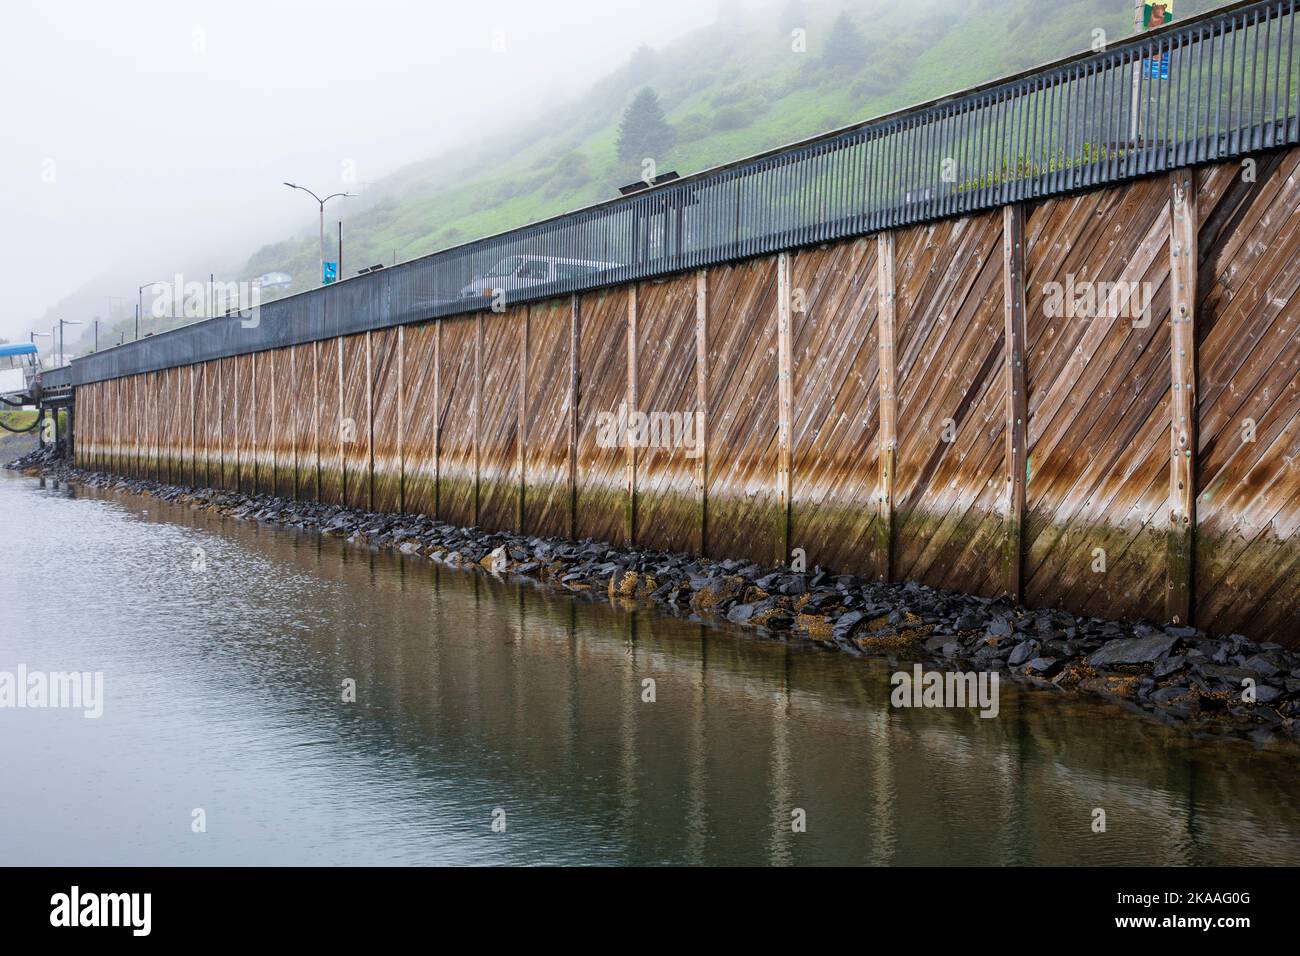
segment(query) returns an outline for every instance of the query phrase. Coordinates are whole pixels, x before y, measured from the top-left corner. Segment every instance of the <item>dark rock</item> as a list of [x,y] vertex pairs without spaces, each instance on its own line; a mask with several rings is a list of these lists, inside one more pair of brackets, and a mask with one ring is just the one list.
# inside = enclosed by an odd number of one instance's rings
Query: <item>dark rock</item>
[[1178,636],[1164,636],[1119,640],[1112,640],[1088,657],[1089,666],[1100,667],[1119,665],[1131,665],[1151,663],[1172,650],[1179,642]]
[[1038,653],[1039,646],[1037,641],[1028,641],[1019,644],[1011,651],[1007,659],[1007,663],[1011,666],[1019,666],[1034,657]]

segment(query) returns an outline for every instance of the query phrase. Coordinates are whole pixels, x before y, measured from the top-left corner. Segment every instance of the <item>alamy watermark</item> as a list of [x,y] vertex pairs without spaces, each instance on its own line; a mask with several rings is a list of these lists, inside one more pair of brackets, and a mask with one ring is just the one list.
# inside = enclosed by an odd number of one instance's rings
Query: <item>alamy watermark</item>
[[57,672],[29,671],[26,665],[19,665],[16,671],[0,671],[0,709],[81,709],[85,718],[96,719],[102,716],[104,701],[102,672]]
[[1046,318],[1089,319],[1130,319],[1136,329],[1149,327],[1151,322],[1151,305],[1154,295],[1151,283],[1130,281],[1100,282],[1078,279],[1074,273],[1068,273],[1064,283],[1053,281],[1043,285],[1043,311]]
[[178,272],[171,283],[158,282],[149,287],[153,298],[151,310],[154,319],[203,319],[221,315],[239,317],[241,328],[255,328],[260,326],[261,282],[257,279],[246,281],[223,281],[210,278],[202,281],[188,280]]
[[683,448],[687,459],[698,459],[703,452],[703,422],[701,413],[683,412],[641,411],[629,412],[626,403],[621,403],[617,412],[599,412],[596,421],[598,447],[608,449],[628,447],[666,449]]
[[890,698],[892,706],[899,708],[979,708],[981,718],[997,718],[1000,709],[999,694],[999,675],[995,672],[926,672],[918,662],[911,673],[904,671],[894,673],[891,677],[892,692]]

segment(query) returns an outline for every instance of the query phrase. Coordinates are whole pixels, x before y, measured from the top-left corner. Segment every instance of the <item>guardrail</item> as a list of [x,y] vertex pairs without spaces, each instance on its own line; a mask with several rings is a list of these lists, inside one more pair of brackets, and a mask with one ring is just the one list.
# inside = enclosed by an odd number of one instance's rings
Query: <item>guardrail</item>
[[[482,289],[504,288],[505,301],[517,304],[887,229],[1122,181],[1177,167],[1216,161],[1300,142],[1296,97],[1300,94],[1295,53],[1296,0],[1270,0],[1235,5],[1024,73],[810,140],[379,271],[262,305],[257,313],[208,319],[73,361],[71,381],[77,384],[473,311],[492,305]],[[529,259],[548,265],[548,279],[527,286],[519,277],[487,276],[513,258],[527,270]]]

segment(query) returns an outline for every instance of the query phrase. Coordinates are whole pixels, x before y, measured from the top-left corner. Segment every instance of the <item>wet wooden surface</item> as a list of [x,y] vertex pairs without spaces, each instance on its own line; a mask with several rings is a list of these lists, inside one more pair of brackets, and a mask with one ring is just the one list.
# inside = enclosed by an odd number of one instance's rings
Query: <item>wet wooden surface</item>
[[1003,541],[1005,363],[1002,270],[1002,218],[1000,212],[898,231],[896,239],[897,303],[898,449],[896,459],[894,576],[991,596],[1002,593],[1003,582],[998,559]]
[[625,481],[626,449],[621,445],[600,448],[598,428],[602,413],[616,416],[626,400],[626,352],[627,292],[619,288],[581,296],[581,321],[579,343],[579,370],[576,496],[577,500],[576,533],[579,538],[590,537],[613,542],[623,541],[626,510]]
[[[1026,600],[1033,605],[1057,605],[1099,615],[1122,614],[1163,619],[1165,606],[1170,373],[1169,356],[1168,179],[1164,177],[1036,205],[1030,211],[1026,227],[1028,292],[1027,361],[1030,477],[1027,486],[1025,580]],[[1145,283],[1152,304],[1149,318],[1118,315],[1050,317],[1045,314],[1046,283],[1067,284],[1072,274],[1076,281]]]
[[463,526],[474,526],[477,521],[475,495],[475,425],[474,418],[477,387],[475,380],[475,355],[477,336],[477,320],[473,317],[449,320],[441,323],[439,367],[440,388],[439,439],[439,481],[438,492],[440,520]]
[[481,374],[482,410],[479,422],[479,526],[496,531],[516,530],[520,475],[518,457],[522,333],[527,317],[527,306],[515,306],[502,313],[488,313],[483,317]]
[[713,556],[747,558],[768,564],[789,557],[780,553],[783,544],[776,536],[778,511],[776,494],[778,439],[776,355],[777,344],[776,311],[777,274],[775,257],[767,257],[709,271],[708,351],[709,405],[708,415],[709,517],[705,551]]
[[1300,256],[1300,150],[1260,158],[1255,183],[1246,182],[1237,164],[1199,172],[1200,230],[1200,282],[1198,313],[1200,387],[1195,571],[1196,621],[1220,631],[1240,631],[1254,635],[1296,634],[1300,623],[1300,377]]
[[647,414],[651,428],[648,446],[637,449],[636,504],[637,542],[643,546],[678,552],[692,551],[696,545],[698,514],[694,455],[698,426],[696,415],[698,402],[695,330],[696,320],[696,281],[692,274],[638,285],[637,331],[637,411]]
[[371,406],[373,446],[372,456],[373,474],[373,511],[399,512],[401,484],[399,445],[399,405],[398,329],[385,329],[371,332],[372,393]]
[[564,537],[569,533],[570,509],[568,482],[569,461],[568,450],[570,404],[569,400],[572,302],[569,297],[531,306],[529,317],[529,362],[525,408],[525,530],[531,534]]
[[[1167,176],[1023,206],[1024,406],[1005,344],[1017,285],[1003,211],[900,230],[892,237],[895,300],[883,301],[879,236],[789,253],[788,460],[783,458],[777,256],[639,284],[633,323],[627,288],[321,342],[84,386],[78,392],[78,460],[87,466],[182,483],[315,498],[362,507],[432,514],[452,523],[622,542],[632,515],[640,544],[771,563],[800,548],[811,566],[882,576],[891,540],[894,577],[992,595],[1013,589],[1016,455],[1024,455],[1023,588],[1028,605],[1161,620],[1180,581],[1199,625],[1287,639],[1300,621],[1300,327],[1300,259],[1300,150],[1261,156],[1253,182],[1234,164],[1200,171],[1196,178],[1196,277],[1188,334],[1174,350],[1171,179]],[[1054,283],[1067,293],[1088,284],[1128,283],[1149,308],[1143,317],[1095,306],[1084,315],[1048,314]],[[630,401],[660,425],[658,439],[630,454],[626,441],[601,448],[597,425]],[[880,505],[889,388],[885,358],[897,377],[892,513]],[[1182,429],[1172,383],[1190,373],[1189,472],[1182,480],[1173,457]],[[678,426],[701,411],[706,455],[691,455]],[[1169,533],[1184,512],[1194,536],[1177,552]],[[893,312],[893,350],[880,337],[885,313]],[[1023,407],[1024,440],[1014,433]]]
[[791,546],[805,551],[809,568],[819,565],[874,577],[879,572],[880,557],[874,548],[878,515],[875,497],[879,466],[879,407],[880,403],[876,242],[864,240],[801,251],[792,257],[791,269],[793,340],[792,482]]

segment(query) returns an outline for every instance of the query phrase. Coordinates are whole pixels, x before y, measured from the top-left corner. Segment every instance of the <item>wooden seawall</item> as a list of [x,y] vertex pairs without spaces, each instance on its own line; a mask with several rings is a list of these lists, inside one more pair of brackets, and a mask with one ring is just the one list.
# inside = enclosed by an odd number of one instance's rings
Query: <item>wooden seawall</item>
[[[1093,614],[1182,621],[1295,645],[1300,623],[1300,338],[1300,262],[1294,255],[1300,223],[1300,149],[1263,154],[1251,163],[1212,166],[534,304],[357,334],[78,386],[77,464],[131,476],[434,516],[448,522],[776,562],[802,551],[808,565],[945,587]],[[650,446],[600,440],[621,407],[691,425]]]

